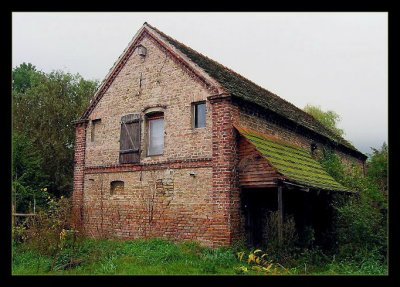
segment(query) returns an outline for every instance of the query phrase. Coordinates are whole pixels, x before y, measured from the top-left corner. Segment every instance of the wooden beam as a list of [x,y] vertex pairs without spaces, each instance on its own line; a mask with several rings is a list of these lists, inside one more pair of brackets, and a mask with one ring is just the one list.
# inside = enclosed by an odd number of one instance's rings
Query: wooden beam
[[243,188],[272,188],[276,187],[276,183],[274,182],[247,182],[249,183],[244,183],[240,184],[240,187]]
[[278,189],[278,238],[279,244],[282,244],[283,238],[283,211],[282,192],[282,186],[279,186]]

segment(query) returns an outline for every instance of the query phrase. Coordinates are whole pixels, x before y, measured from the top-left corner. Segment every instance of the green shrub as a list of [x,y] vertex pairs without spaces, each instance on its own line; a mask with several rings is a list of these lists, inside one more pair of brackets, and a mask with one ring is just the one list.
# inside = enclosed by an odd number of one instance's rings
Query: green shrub
[[282,241],[280,242],[278,237],[279,211],[271,212],[267,215],[266,233],[267,235],[267,240],[265,243],[268,253],[272,255],[277,259],[281,260],[284,259],[288,259],[297,249],[296,244],[299,239],[296,229],[294,217],[291,215],[287,215],[284,219],[282,227]]
[[325,155],[322,161],[323,165],[334,178],[344,185],[357,193],[352,195],[344,194],[336,194],[332,203],[335,210],[334,227],[334,236],[337,242],[337,248],[340,258],[357,258],[358,254],[365,257],[364,250],[376,250],[384,261],[387,251],[387,200],[374,180],[369,177],[364,177],[359,167],[354,164],[345,168],[336,154],[331,151],[325,151]]
[[13,244],[18,244],[22,243],[26,241],[27,237],[26,227],[22,224],[18,224],[20,225],[13,226],[12,231]]
[[47,187],[47,178],[42,171],[41,168],[43,161],[41,156],[35,148],[29,138],[24,135],[17,132],[13,132],[12,139],[12,195],[14,208],[17,213],[33,213],[34,203],[37,210],[46,206],[46,200],[48,195],[46,185]]
[[65,244],[65,239],[63,233],[70,229],[69,225],[71,204],[69,198],[61,198],[59,201],[48,196],[47,209],[39,211],[35,216],[31,217],[27,223],[26,231],[26,242],[34,249],[38,250],[41,254],[54,255],[61,249],[63,244]]
[[257,249],[247,253],[246,251],[242,251],[237,253],[237,258],[238,256],[239,261],[248,263],[248,267],[246,266],[235,267],[234,269],[236,274],[246,274],[250,270],[259,273],[259,272],[267,274],[284,274],[288,273],[288,269],[284,268],[281,264],[273,262],[273,261],[267,253],[264,253],[261,249]]
[[316,247],[315,248],[309,249],[304,249],[304,251],[297,257],[297,261],[296,263],[301,266],[305,264],[311,265],[322,266],[326,265],[326,264],[330,263],[331,259],[331,258],[324,253],[320,248]]
[[367,173],[368,177],[376,183],[382,193],[387,197],[388,185],[388,145],[384,142],[379,150],[372,148],[373,152],[370,156],[367,162]]
[[315,231],[313,227],[311,226],[305,226],[303,231],[302,232],[298,242],[298,245],[302,247],[303,249],[306,248],[312,248],[315,240]]
[[13,228],[13,241],[17,244],[24,243],[25,247],[44,255],[52,257],[52,262],[50,268],[52,270],[64,270],[80,264],[82,260],[76,256],[76,250],[77,232],[69,227],[71,204],[70,199],[64,198],[57,200],[49,196],[47,199],[47,205],[46,209],[41,209],[35,216],[29,217],[23,224],[17,225]]

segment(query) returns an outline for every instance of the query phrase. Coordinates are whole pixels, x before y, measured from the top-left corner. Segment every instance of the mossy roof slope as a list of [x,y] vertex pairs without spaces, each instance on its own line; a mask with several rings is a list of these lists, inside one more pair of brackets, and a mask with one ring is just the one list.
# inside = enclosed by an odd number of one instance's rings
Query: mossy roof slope
[[193,62],[205,71],[209,75],[216,80],[235,97],[255,104],[274,112],[287,119],[327,138],[336,144],[339,144],[351,150],[360,156],[365,157],[362,153],[357,150],[350,142],[332,132],[324,126],[312,116],[271,92],[261,87],[221,64],[203,55],[170,37],[157,29],[148,24],[146,25],[155,31],[168,42],[187,56]]
[[337,191],[349,191],[348,189],[333,179],[315,159],[313,159],[310,153],[301,148],[270,136],[264,135],[252,130],[239,127],[235,127],[246,139],[250,141],[263,156],[276,170],[280,174],[281,174],[284,180],[290,182],[308,187],[319,189]]

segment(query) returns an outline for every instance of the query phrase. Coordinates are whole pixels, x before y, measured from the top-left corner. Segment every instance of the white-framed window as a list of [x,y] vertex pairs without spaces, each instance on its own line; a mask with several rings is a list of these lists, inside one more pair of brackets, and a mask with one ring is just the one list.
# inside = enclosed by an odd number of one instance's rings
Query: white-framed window
[[148,130],[148,142],[147,155],[149,156],[158,155],[162,155],[164,150],[164,114],[162,113],[156,113],[151,115],[147,116]]

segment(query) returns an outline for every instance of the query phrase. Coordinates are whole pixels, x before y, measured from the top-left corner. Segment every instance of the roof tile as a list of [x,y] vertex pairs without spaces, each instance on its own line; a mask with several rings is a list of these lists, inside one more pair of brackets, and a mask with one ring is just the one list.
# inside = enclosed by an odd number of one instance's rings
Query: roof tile
[[250,102],[274,112],[283,117],[323,136],[327,138],[331,141],[342,145],[355,152],[363,157],[366,157],[360,152],[349,142],[342,137],[336,134],[327,128],[312,116],[271,92],[263,88],[221,64],[207,57],[170,37],[157,29],[146,23],[146,25],[157,33],[169,43],[188,57],[194,63],[206,72],[210,76],[220,83],[224,88],[230,92],[232,96]]

